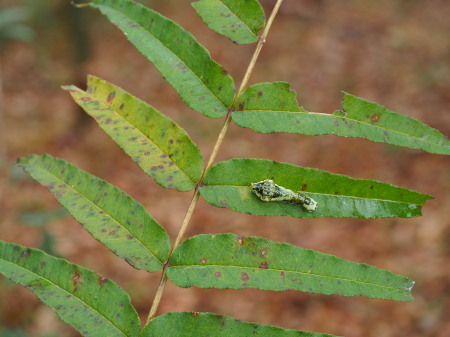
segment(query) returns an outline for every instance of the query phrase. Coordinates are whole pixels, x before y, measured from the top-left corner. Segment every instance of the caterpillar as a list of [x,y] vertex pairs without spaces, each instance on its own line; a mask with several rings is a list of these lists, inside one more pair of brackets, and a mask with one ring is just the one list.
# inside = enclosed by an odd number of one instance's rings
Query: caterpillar
[[257,195],[261,200],[266,202],[275,201],[287,201],[292,203],[301,205],[309,212],[313,212],[317,207],[317,202],[311,198],[307,197],[303,193],[293,191],[278,185],[272,180],[266,179],[255,183],[251,183],[250,187],[251,191]]

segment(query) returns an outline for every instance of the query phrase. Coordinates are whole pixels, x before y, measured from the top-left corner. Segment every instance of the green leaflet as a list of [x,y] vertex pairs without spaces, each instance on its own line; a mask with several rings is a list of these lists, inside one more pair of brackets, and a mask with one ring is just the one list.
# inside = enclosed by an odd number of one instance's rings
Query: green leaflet
[[140,337],[236,337],[246,337],[250,336],[267,337],[333,337],[332,335],[316,333],[305,332],[287,329],[282,329],[277,327],[266,325],[262,325],[238,320],[231,317],[215,315],[210,313],[184,312],[171,312],[152,319],[144,328]]
[[191,4],[195,9],[204,22],[214,31],[225,36],[235,43],[240,44],[252,43],[258,41],[258,31],[264,27],[265,20],[265,16],[263,8],[257,0],[201,0]]
[[295,93],[289,88],[289,84],[284,82],[275,82],[256,84],[242,93],[238,99],[239,111],[233,112],[233,119],[239,126],[250,128],[258,132],[264,133],[281,132],[296,133],[308,135],[321,135],[332,134],[345,137],[361,137],[376,142],[381,142],[416,149],[421,149],[427,152],[439,154],[450,154],[450,141],[440,132],[410,117],[393,112],[378,104],[344,93],[341,111],[337,111],[332,114],[328,114],[307,112],[298,107]]
[[203,166],[201,153],[183,129],[168,118],[149,105],[133,96],[122,89],[96,77],[88,76],[88,88],[87,93],[74,86],[65,87],[71,94],[74,100],[90,115],[96,120],[99,125],[140,167],[145,173],[152,177],[163,187],[186,191],[193,189],[200,178]]
[[[333,217],[342,218],[416,217],[421,215],[421,206],[431,197],[427,195],[388,184],[370,180],[354,179],[347,176],[335,174],[316,169],[299,167],[291,164],[259,159],[235,159],[218,163],[207,172],[204,181],[205,186],[200,188],[201,195],[207,202],[217,207],[227,207],[236,212],[258,215],[273,216],[288,216],[300,218]],[[317,210],[308,213],[302,206],[283,201],[279,202],[263,202],[255,194],[250,191],[250,184],[264,180],[271,179],[277,184],[293,191],[299,191],[318,202]]]
[[166,232],[147,212],[143,206],[124,192],[107,182],[86,172],[63,160],[55,158],[49,155],[32,155],[18,159],[18,165],[22,167],[37,181],[47,188],[55,197],[92,236],[110,249],[113,253],[122,258],[135,268],[153,272],[161,269],[168,256],[170,245],[169,238]]
[[346,296],[362,296],[403,301],[414,301],[410,293],[414,282],[405,277],[369,265],[352,262],[330,255],[284,243],[280,243],[257,237],[243,237],[232,234],[206,234],[192,237],[176,248],[169,262],[170,266],[167,271],[167,275],[174,283],[183,288],[194,286],[205,288],[234,289],[255,288],[261,290],[272,290],[276,291],[295,290],[312,293],[335,294]]
[[212,118],[216,118],[226,115],[233,99],[235,89],[233,80],[220,65],[212,60],[208,51],[189,33],[174,22],[154,11],[130,0],[94,0],[90,5],[97,8],[126,35],[129,40],[148,60],[152,62],[162,75],[175,89],[188,106]]
[[33,249],[10,243],[0,241],[0,273],[15,282],[23,285],[32,291],[44,303],[55,310],[58,315],[62,320],[71,325],[83,335],[93,337],[124,337],[138,337],[140,330],[140,324],[137,313],[131,304],[129,296],[115,283],[89,270],[74,264],[70,263],[63,259],[53,257],[39,250]]

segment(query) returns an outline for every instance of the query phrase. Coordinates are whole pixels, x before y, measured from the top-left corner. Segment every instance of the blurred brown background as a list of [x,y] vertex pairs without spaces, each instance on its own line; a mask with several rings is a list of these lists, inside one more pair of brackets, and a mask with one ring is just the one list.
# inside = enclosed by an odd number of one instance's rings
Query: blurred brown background
[[[224,120],[210,120],[185,106],[175,92],[114,26],[93,9],[75,9],[68,1],[2,0],[0,20],[1,65],[0,122],[0,239],[42,249],[94,270],[115,281],[128,292],[141,317],[145,320],[161,273],[150,274],[133,269],[93,239],[65,213],[48,192],[12,165],[18,157],[32,153],[51,153],[115,184],[140,201],[174,238],[186,211],[192,194],[163,189],[148,177],[86,116],[59,86],[73,83],[85,89],[86,74],[94,74],[120,86],[153,105],[184,127],[207,159]],[[227,134],[218,161],[238,157],[267,158],[361,178],[380,180],[432,195],[436,198],[427,203],[420,218],[367,220],[325,218],[312,220],[254,217],[212,207],[201,200],[196,210],[188,234],[230,232],[242,235],[255,235],[314,249],[359,262],[367,263],[408,276],[417,282],[412,292],[417,301],[409,303],[286,292],[180,289],[169,283],[158,311],[209,311],[259,323],[352,337],[429,336],[450,336],[450,220],[450,158],[357,139],[342,139],[332,136],[311,137],[284,134],[262,135],[233,125]],[[344,0],[285,0],[264,47],[250,82],[287,80],[297,92],[300,105],[308,110],[328,113],[339,107],[342,90],[382,104],[393,110],[418,119],[450,136],[450,0]],[[61,322],[51,310],[40,303],[30,291],[0,278],[0,336],[68,337],[78,335],[71,327]],[[188,0],[141,1],[176,21],[195,35],[239,83],[255,46],[238,46],[208,30],[196,15]],[[276,1],[264,0],[267,15]]]

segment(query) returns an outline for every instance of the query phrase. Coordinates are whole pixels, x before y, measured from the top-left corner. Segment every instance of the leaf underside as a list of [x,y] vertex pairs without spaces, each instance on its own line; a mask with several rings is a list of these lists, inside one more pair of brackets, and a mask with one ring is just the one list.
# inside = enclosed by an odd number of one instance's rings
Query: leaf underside
[[115,283],[87,269],[68,262],[63,259],[53,257],[39,250],[29,248],[10,243],[0,241],[0,273],[15,282],[23,285],[33,292],[44,303],[55,310],[58,315],[62,320],[71,325],[84,336],[97,337],[124,337],[138,337],[140,330],[140,324],[137,313],[131,304],[129,296]]
[[254,43],[258,40],[257,32],[264,27],[265,20],[265,16],[263,8],[257,0],[248,0],[244,1],[238,0],[200,0],[191,4],[208,27],[216,32],[225,36],[235,43],[240,44]]
[[166,188],[175,188],[181,191],[187,191],[193,189],[200,178],[203,166],[201,153],[183,129],[151,106],[140,100],[118,87],[96,77],[88,76],[88,88],[86,92],[74,86],[68,86],[64,88],[69,91],[73,98],[88,114],[94,118],[102,129],[134,160],[145,173],[152,177],[162,186]]
[[352,262],[334,256],[284,243],[280,243],[257,237],[243,237],[232,234],[206,234],[191,237],[176,248],[169,262],[170,266],[167,270],[167,277],[182,288],[194,286],[203,288],[236,289],[254,288],[262,290],[270,290],[279,291],[294,290],[311,293],[336,294],[343,296],[362,296],[400,301],[412,301],[411,290],[414,282],[405,277],[369,265]]
[[210,313],[184,312],[171,312],[152,319],[142,331],[141,337],[237,337],[246,337],[250,336],[269,337],[333,337],[332,335],[317,333],[305,332],[288,329],[283,329],[276,327],[237,320],[231,317],[215,315]]
[[[381,182],[370,180],[356,179],[316,169],[299,167],[291,164],[283,163],[260,159],[235,159],[218,163],[207,172],[204,181],[205,185],[200,188],[201,195],[209,203],[217,207],[226,207],[237,212],[256,215],[271,216],[289,216],[299,218],[333,217],[340,218],[372,218],[395,217],[413,217],[421,215],[421,206],[431,197],[427,195]],[[273,202],[265,202],[259,199],[250,189],[250,184],[264,180],[271,179],[277,184],[293,191],[298,191],[318,202],[318,206],[314,212],[308,212],[300,205],[284,201]]]
[[235,89],[233,80],[219,64],[212,60],[208,51],[189,33],[173,21],[152,10],[130,0],[94,0],[90,5],[97,8],[126,35],[128,39],[148,60],[152,62],[165,79],[170,83],[189,107],[211,118],[216,118],[226,115],[233,99]]
[[342,110],[329,114],[308,112],[298,107],[295,93],[289,88],[289,84],[284,82],[274,82],[256,84],[242,93],[238,99],[237,104],[239,111],[233,112],[233,119],[239,126],[249,128],[262,133],[284,132],[316,136],[330,134],[346,137],[360,137],[376,142],[380,142],[438,154],[450,154],[450,141],[439,131],[407,116],[396,113],[380,105],[349,94],[344,93],[342,105]]
[[123,259],[135,268],[153,272],[161,269],[164,262],[168,257],[170,245],[168,234],[148,213],[142,205],[133,199],[127,194],[109,183],[82,170],[66,161],[47,155],[33,155],[19,159],[18,165],[22,167],[37,181],[49,190],[55,197],[86,230],[96,239],[106,246],[115,254]]

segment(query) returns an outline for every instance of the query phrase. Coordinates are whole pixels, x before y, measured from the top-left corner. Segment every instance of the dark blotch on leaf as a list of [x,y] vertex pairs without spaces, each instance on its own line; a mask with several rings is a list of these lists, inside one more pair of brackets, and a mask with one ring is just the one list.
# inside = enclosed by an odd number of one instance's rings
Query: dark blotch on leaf
[[113,91],[108,95],[107,99],[107,103],[111,103],[114,99],[116,95],[116,93],[117,92]]
[[244,282],[247,282],[249,279],[249,277],[247,273],[243,272],[242,272],[241,276],[241,280]]

